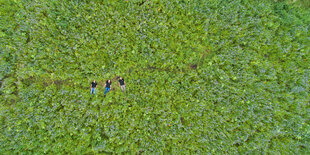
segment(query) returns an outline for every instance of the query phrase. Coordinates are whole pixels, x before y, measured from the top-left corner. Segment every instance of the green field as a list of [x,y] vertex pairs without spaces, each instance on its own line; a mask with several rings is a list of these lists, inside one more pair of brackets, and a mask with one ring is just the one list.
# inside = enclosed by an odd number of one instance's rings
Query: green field
[[[117,0],[73,0],[69,1],[47,0],[0,0],[0,154],[121,154],[303,154],[310,154],[310,53],[310,17],[309,2],[305,1],[241,0]],[[117,76],[124,76],[128,92],[123,94],[118,85]],[[95,96],[91,98],[89,86],[94,78],[99,84]],[[104,98],[104,84],[107,79],[112,79],[112,90]]]

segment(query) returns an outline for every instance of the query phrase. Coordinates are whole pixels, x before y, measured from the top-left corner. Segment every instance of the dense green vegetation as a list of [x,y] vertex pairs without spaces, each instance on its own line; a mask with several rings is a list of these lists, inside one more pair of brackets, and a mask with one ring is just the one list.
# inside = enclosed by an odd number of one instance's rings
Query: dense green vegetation
[[[55,0],[19,1],[0,0],[0,85],[0,154],[15,153],[61,154],[74,153],[164,153],[181,154],[224,153],[235,154],[239,153],[302,154],[310,153],[310,130],[309,79],[310,75],[309,56],[309,39],[310,9],[286,2],[239,0],[231,1],[227,0],[191,1],[186,0],[112,1],[59,1]],[[128,92],[124,95],[117,86],[116,76],[123,76],[126,80]],[[96,97],[90,99],[90,84],[93,79],[99,81]],[[105,99],[103,96],[104,81],[108,79],[112,79],[112,89]]]

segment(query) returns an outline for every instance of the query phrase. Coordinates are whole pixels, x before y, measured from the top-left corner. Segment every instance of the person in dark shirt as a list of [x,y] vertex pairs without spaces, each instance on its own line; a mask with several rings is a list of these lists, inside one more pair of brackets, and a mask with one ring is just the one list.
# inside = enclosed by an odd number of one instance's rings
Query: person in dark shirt
[[93,80],[93,82],[91,84],[91,94],[94,94],[95,96],[95,89],[97,86],[97,84],[95,80]]
[[112,84],[111,80],[107,80],[105,86],[105,91],[104,95],[105,97],[107,92],[108,93],[111,87],[111,82]]
[[121,89],[123,92],[126,91],[126,87],[125,86],[126,84],[123,78],[121,76],[119,79],[119,85]]

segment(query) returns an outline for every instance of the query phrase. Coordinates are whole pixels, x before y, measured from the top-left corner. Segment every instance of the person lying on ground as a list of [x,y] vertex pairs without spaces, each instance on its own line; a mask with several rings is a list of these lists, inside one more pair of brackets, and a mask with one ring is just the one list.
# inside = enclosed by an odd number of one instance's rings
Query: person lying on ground
[[122,91],[125,92],[126,90],[125,84],[126,86],[126,84],[123,78],[121,76],[119,79],[119,85]]
[[97,84],[95,80],[93,80],[93,82],[91,84],[91,94],[95,95],[95,89],[97,86]]
[[111,88],[111,82],[112,84],[111,80],[107,80],[105,86],[105,91],[104,96],[106,96],[106,95],[109,91]]

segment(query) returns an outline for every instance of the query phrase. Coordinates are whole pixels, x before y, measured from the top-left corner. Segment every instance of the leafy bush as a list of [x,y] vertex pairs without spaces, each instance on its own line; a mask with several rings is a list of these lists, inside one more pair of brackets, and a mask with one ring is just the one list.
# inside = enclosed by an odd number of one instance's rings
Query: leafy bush
[[[228,153],[283,154],[281,153],[304,154],[309,153],[309,80],[310,74],[309,69],[309,10],[286,3],[275,3],[271,1],[256,2],[247,0],[239,1],[137,1],[52,1],[1,1],[0,48],[0,77],[1,83],[0,96],[0,150],[1,154],[14,153],[78,154],[103,153],[162,153],[181,154]],[[124,95],[117,85],[117,76],[125,77],[128,92]],[[90,98],[89,85],[94,78],[99,83],[95,97]],[[104,81],[112,78],[112,90],[104,99]]]

